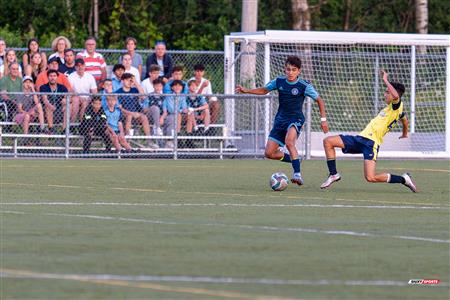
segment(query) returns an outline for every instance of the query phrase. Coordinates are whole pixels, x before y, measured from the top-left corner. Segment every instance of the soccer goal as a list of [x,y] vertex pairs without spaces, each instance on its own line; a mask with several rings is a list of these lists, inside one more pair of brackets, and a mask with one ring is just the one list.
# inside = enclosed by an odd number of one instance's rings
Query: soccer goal
[[[326,104],[331,134],[357,134],[385,106],[384,99],[385,88],[379,70],[384,68],[389,74],[389,80],[404,83],[406,91],[402,98],[407,116],[410,122],[409,139],[403,140],[397,139],[401,132],[401,124],[387,134],[381,147],[380,157],[405,158],[450,158],[450,35],[387,34],[373,33],[323,32],[300,31],[268,31],[253,33],[233,33],[225,37],[225,94],[233,94],[237,83],[248,87],[261,86],[282,73],[287,55],[296,55],[302,58],[302,77],[312,82]],[[305,103],[304,111],[307,118],[300,147],[305,151],[306,157],[323,157],[322,140],[325,136],[321,131],[317,106],[308,99]],[[229,98],[225,105],[225,121],[232,132],[239,133],[239,120],[235,117],[246,112],[239,112],[238,101],[246,101],[241,98]],[[264,137],[268,135],[277,103],[268,98],[261,107],[261,119]]]

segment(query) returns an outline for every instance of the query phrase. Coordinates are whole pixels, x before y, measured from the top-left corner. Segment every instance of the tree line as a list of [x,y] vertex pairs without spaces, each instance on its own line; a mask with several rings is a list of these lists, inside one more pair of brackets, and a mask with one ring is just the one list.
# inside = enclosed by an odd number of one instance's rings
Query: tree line
[[[223,36],[232,32],[241,31],[241,14],[242,2],[238,0],[170,0],[160,1],[138,0],[52,0],[0,0],[0,37],[5,39],[8,46],[25,47],[27,40],[37,36],[42,47],[49,47],[54,37],[64,35],[72,41],[73,47],[82,47],[86,36],[96,36],[98,40],[98,48],[123,48],[125,37],[132,36],[138,40],[138,48],[152,48],[155,40],[166,39],[169,49],[200,50],[223,50]],[[308,4],[307,16],[310,30],[369,32],[416,33],[415,17],[417,0],[302,0]],[[295,4],[298,0],[266,0],[258,2],[258,29],[288,30],[296,28],[301,11],[295,11]],[[428,0],[428,33],[443,34],[450,34],[450,1]]]

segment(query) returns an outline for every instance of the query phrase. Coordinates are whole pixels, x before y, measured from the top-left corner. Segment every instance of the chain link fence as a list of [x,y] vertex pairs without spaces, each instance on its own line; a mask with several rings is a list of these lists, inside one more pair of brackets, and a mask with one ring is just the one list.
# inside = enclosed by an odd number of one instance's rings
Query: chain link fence
[[[5,93],[0,101],[0,149],[1,157],[47,157],[74,158],[81,157],[114,158],[215,158],[238,157],[262,157],[268,132],[266,122],[271,121],[276,110],[267,111],[267,101],[276,102],[275,96],[232,95],[216,94],[205,97],[210,99],[206,108],[200,101],[194,102],[196,97],[167,95],[161,95],[159,102],[150,102],[148,106],[141,106],[134,111],[127,111],[117,106],[119,102],[122,106],[128,101],[145,102],[150,95],[107,94],[32,93]],[[304,139],[299,139],[299,148],[303,151]],[[167,107],[167,115],[159,106]],[[83,105],[87,105],[85,111],[74,112],[83,109]]]
[[[224,55],[223,51],[182,51],[168,50],[167,52],[172,58],[175,66],[182,66],[184,69],[184,78],[187,80],[194,76],[194,64],[203,64],[205,67],[205,76],[211,83],[213,93],[223,93],[224,89]],[[96,51],[102,54],[107,64],[108,78],[111,78],[112,67],[117,64],[121,55],[127,52],[125,49],[97,49]],[[135,50],[143,57],[143,72],[146,72],[146,61],[148,56],[155,52],[152,50]],[[19,61],[27,50],[26,48],[10,48],[16,51],[16,55]],[[53,52],[53,50],[49,48],[41,48],[41,51],[45,52],[48,58]],[[81,52],[85,49],[73,49],[77,53]]]

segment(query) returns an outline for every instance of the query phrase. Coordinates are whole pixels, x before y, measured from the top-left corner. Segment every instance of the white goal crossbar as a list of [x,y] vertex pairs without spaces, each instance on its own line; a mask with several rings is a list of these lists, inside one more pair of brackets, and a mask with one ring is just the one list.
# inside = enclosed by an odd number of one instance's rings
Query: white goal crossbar
[[[385,88],[379,74],[380,69],[386,69],[392,78],[405,84],[407,91],[402,98],[410,123],[410,141],[406,146],[395,140],[390,138],[382,145],[389,157],[444,158],[450,158],[450,35],[330,32],[268,30],[248,33],[241,32],[233,33],[224,37],[224,67],[225,77],[224,86],[225,94],[233,94],[237,83],[249,87],[262,86],[277,76],[283,74],[283,65],[287,55],[299,55],[303,62],[303,77],[311,81],[326,102],[331,128],[335,132],[359,132],[384,106],[383,94]],[[307,120],[302,141],[305,157],[322,156],[320,130],[316,121],[317,113],[316,104],[311,104],[304,107],[305,115],[312,115],[313,121]],[[238,99],[227,99],[225,103],[225,122],[231,133],[240,131],[239,122],[236,117],[237,103]],[[277,104],[266,100],[261,113],[264,118],[264,135],[267,137]]]

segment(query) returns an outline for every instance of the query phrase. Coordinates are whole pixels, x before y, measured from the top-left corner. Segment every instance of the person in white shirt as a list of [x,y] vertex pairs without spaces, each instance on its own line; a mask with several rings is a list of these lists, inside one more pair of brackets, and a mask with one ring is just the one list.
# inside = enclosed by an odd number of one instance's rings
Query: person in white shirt
[[141,77],[138,69],[132,66],[132,58],[130,54],[128,53],[127,53],[122,56],[122,64],[123,64],[125,68],[125,72],[123,73],[129,73],[133,75],[134,75],[135,81],[137,81],[139,84],[141,81]]
[[143,89],[146,94],[150,94],[154,92],[153,81],[159,78],[160,68],[158,65],[151,65],[149,71],[149,77],[143,80],[141,84],[141,85]]
[[[203,64],[196,64],[194,67],[194,77],[190,78],[189,81],[194,80],[196,81],[197,87],[196,94],[202,94],[209,95],[213,94],[211,84],[211,82],[203,77],[205,72],[205,68]],[[211,123],[216,123],[219,117],[220,113],[220,103],[217,98],[218,97],[212,96],[208,96],[208,101],[211,118]]]
[[[75,60],[75,65],[76,71],[69,75],[68,79],[72,87],[74,92],[78,94],[87,94],[91,93],[93,94],[97,93],[97,85],[94,77],[89,73],[85,72],[85,63],[83,59],[79,58]],[[71,103],[71,121],[74,122],[76,118],[79,111],[80,120],[82,120],[84,114],[86,109],[90,102],[90,97],[87,95],[81,95],[79,96],[73,96]]]

